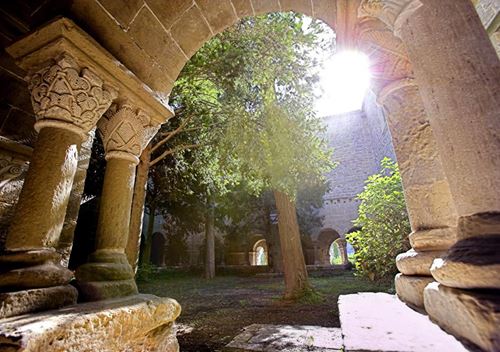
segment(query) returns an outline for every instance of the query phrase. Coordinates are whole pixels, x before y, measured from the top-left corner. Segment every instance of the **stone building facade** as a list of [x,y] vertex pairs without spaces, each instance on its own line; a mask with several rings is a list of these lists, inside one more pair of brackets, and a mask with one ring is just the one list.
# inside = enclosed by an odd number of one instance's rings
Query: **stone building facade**
[[316,240],[322,230],[329,228],[335,230],[342,238],[354,227],[352,220],[357,219],[359,202],[355,197],[363,190],[366,179],[380,170],[380,160],[386,157],[396,160],[393,146],[383,111],[376,103],[374,95],[368,92],[361,110],[325,117],[323,120],[327,128],[327,138],[329,145],[333,150],[333,160],[339,164],[328,176],[330,190],[324,197],[324,205],[320,214],[324,216],[323,227],[314,234],[312,239]]

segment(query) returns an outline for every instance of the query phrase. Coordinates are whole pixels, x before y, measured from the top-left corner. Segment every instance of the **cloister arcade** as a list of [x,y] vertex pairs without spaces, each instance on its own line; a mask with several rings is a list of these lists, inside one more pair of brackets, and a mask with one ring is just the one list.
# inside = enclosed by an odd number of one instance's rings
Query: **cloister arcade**
[[[139,295],[130,263],[125,254],[126,246],[137,248],[139,232],[130,231],[130,215],[136,167],[140,154],[162,124],[173,116],[167,97],[181,68],[203,43],[243,17],[278,11],[295,11],[323,20],[336,31],[338,50],[359,49],[368,55],[372,64],[372,88],[386,114],[400,168],[412,228],[410,252],[400,254],[396,260],[400,273],[395,277],[398,298],[424,311],[443,329],[488,351],[499,351],[500,229],[500,60],[471,0],[169,0],[78,0],[47,10],[42,28],[24,28],[24,33],[3,40],[7,52],[15,61],[5,58],[1,66],[18,77],[27,76],[24,88],[30,93],[37,135],[30,158],[30,163],[0,258],[0,319],[19,335],[2,336],[0,350],[8,339],[11,346],[20,346],[20,341],[77,351],[90,340],[96,350],[106,350],[110,345],[127,346],[131,349],[175,351],[178,347],[170,326],[180,313],[179,304],[170,299]],[[101,202],[95,252],[76,271],[77,288],[69,284],[74,274],[65,267],[58,250],[77,179],[80,175],[79,150],[96,128],[103,138],[107,163]],[[58,321],[65,333],[29,335],[29,321],[10,317],[72,305],[77,302],[100,301],[71,307],[79,316]],[[116,309],[116,320],[108,325],[109,332],[127,320],[127,334],[119,338],[110,332],[107,339],[98,339],[93,328],[81,328],[84,315],[107,308]]]

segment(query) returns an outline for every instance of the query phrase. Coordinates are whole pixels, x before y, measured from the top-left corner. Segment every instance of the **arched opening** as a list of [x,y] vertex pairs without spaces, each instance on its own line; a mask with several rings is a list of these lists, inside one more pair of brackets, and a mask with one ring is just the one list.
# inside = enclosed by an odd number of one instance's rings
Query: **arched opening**
[[333,249],[334,242],[340,238],[340,236],[336,230],[330,228],[322,229],[318,236],[317,241],[315,257],[315,263],[319,265],[327,266],[332,265],[331,258],[331,254],[330,254]]
[[342,249],[339,245],[338,241],[335,241],[331,243],[329,250],[329,260],[331,265],[340,265],[344,264],[341,252]]
[[261,239],[257,241],[256,241],[252,248],[252,250],[250,253],[250,264],[253,266],[266,266],[268,265],[269,255],[267,243],[265,239]]

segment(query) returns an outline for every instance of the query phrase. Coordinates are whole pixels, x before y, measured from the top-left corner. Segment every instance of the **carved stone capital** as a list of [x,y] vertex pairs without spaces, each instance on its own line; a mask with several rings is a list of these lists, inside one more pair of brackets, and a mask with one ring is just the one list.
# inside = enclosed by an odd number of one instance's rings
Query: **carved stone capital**
[[29,86],[33,108],[38,120],[34,127],[38,130],[47,126],[65,128],[80,134],[84,137],[94,126],[111,104],[117,93],[114,89],[103,84],[103,82],[94,72],[87,68],[80,68],[72,57],[66,54],[62,54],[50,64],[29,77]]
[[358,17],[374,17],[378,18],[386,24],[393,31],[396,36],[400,36],[401,27],[405,20],[413,14],[413,12],[422,6],[421,0],[363,0],[358,11]]
[[407,54],[406,48],[403,42],[397,37],[393,33],[381,20],[371,17],[365,17],[357,24],[357,33],[358,47],[370,58],[373,90],[377,93],[392,82],[410,78],[413,78],[413,70]]
[[133,106],[130,102],[127,101],[119,105],[114,103],[98,123],[99,132],[103,140],[106,153],[106,159],[113,158],[120,158],[130,160],[135,163],[139,163],[139,157],[143,150],[158,131],[161,126],[154,123],[148,115],[142,110]]

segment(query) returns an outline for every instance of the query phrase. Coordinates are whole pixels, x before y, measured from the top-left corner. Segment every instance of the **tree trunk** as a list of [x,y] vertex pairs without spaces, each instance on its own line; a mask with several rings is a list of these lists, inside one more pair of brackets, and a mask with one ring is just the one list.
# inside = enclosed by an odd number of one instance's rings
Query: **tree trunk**
[[215,276],[215,245],[214,222],[214,206],[213,202],[209,199],[208,206],[205,218],[205,226],[206,246],[205,269],[205,279],[213,279]]
[[146,196],[146,190],[149,172],[149,165],[151,154],[151,144],[145,148],[140,157],[140,161],[137,167],[136,180],[135,180],[132,206],[131,211],[129,234],[126,250],[127,259],[135,272],[136,271],[138,258],[140,250],[140,246],[142,229],[144,212],[144,208]]
[[278,223],[280,242],[283,261],[283,265],[285,282],[285,299],[294,299],[299,297],[310,288],[302,247],[297,219],[295,204],[290,200],[289,196],[284,193],[278,191],[274,191],[274,195],[278,212]]
[[143,249],[141,253],[141,261],[140,259],[141,264],[149,264],[151,261],[152,238],[154,229],[155,213],[156,209],[154,204],[151,204],[150,211],[148,218],[148,224],[147,229],[144,240],[144,244]]

